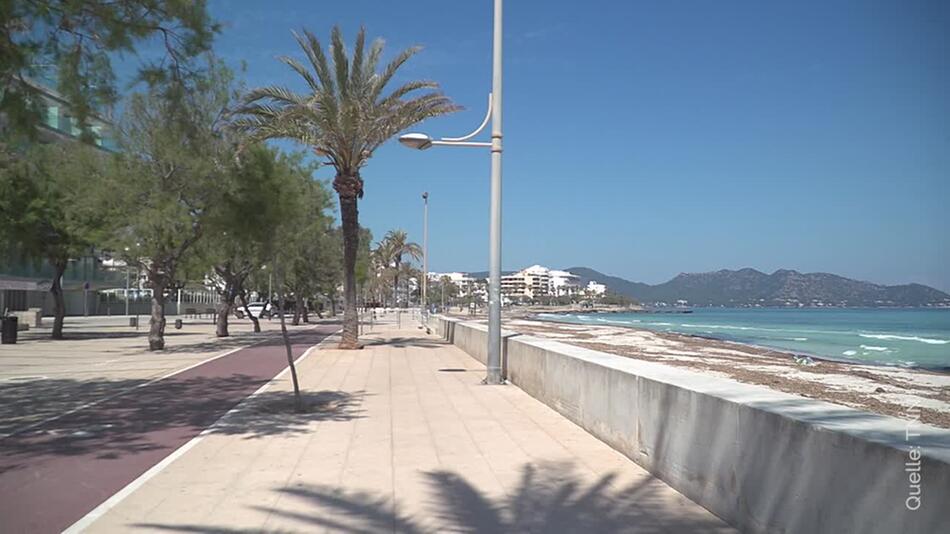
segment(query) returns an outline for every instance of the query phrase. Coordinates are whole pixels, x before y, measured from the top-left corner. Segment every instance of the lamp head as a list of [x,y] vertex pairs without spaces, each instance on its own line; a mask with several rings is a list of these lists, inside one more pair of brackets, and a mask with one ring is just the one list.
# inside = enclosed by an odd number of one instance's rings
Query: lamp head
[[422,133],[408,133],[399,137],[399,142],[407,147],[420,150],[424,150],[430,148],[432,145],[432,139],[429,135]]

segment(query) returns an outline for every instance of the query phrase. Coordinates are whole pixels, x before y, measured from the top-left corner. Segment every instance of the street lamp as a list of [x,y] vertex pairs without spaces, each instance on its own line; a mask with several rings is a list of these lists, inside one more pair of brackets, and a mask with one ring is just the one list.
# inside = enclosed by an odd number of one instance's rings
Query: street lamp
[[[273,272],[272,270],[268,272],[268,284],[267,304],[268,306],[272,298],[272,290]],[[261,266],[261,270],[267,270],[268,266],[266,264]]]
[[[501,361],[501,300],[500,289],[501,267],[501,202],[502,170],[502,10],[503,0],[494,0],[492,91],[489,95],[488,111],[481,125],[468,135],[456,138],[442,138],[437,140],[424,133],[408,133],[399,138],[400,143],[410,148],[425,150],[433,146],[454,146],[491,148],[491,157],[489,282],[489,317],[486,384],[502,384],[504,380],[502,376]],[[487,126],[491,120],[491,142],[469,141]]]
[[130,249],[127,245],[124,249],[126,253],[126,274],[125,301],[125,314],[127,318],[129,315],[129,303],[130,281],[130,267],[128,258]]
[[422,296],[423,318],[427,324],[428,314],[427,285],[428,285],[428,199],[429,195],[428,192],[423,192],[422,197],[424,204],[424,216],[423,239],[423,259]]

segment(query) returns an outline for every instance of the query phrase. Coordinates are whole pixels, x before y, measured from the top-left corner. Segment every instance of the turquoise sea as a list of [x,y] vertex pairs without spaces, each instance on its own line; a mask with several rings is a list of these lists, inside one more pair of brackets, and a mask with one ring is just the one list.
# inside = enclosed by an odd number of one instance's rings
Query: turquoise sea
[[616,325],[695,335],[745,343],[836,360],[909,367],[950,370],[950,309],[771,309],[767,308],[745,309],[697,308],[690,313],[539,314],[539,318],[582,324]]

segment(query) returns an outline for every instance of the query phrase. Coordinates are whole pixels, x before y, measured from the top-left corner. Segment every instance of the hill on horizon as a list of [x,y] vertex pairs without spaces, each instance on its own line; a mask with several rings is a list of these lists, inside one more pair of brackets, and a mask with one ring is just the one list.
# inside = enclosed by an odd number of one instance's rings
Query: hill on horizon
[[950,294],[922,284],[884,285],[855,280],[828,273],[801,273],[794,270],[781,269],[769,274],[750,268],[699,273],[682,273],[664,283],[651,285],[604,274],[587,267],[571,267],[564,270],[577,274],[585,286],[591,280],[605,284],[611,292],[629,297],[648,305],[660,303],[675,305],[677,301],[684,300],[691,306],[721,306],[734,307],[757,306],[811,307],[824,306],[853,307],[915,307],[950,306]]

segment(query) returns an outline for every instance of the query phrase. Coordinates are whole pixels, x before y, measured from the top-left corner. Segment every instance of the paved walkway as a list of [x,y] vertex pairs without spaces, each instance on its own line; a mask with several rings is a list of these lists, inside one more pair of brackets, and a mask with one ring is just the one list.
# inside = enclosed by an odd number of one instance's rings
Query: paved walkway
[[485,369],[462,351],[416,329],[377,326],[363,337],[368,344],[363,351],[341,351],[328,344],[314,351],[298,367],[308,407],[306,414],[288,414],[289,376],[273,382],[267,391],[247,402],[178,459],[137,488],[88,527],[89,532],[126,532],[134,529],[161,532],[283,531],[382,532],[723,532],[732,531],[718,519],[641,469],[635,464],[516,387],[479,385]]
[[[108,317],[67,317],[65,331],[66,339],[57,341],[50,340],[50,328],[20,332],[18,344],[0,345],[0,437],[83,405],[135,387],[198,363],[226,351],[248,346],[266,336],[279,336],[279,323],[275,321],[262,321],[263,334],[253,334],[251,321],[231,319],[230,324],[231,337],[215,338],[215,328],[210,320],[185,319],[184,327],[180,330],[173,327],[174,317],[170,317],[166,332],[166,350],[159,352],[148,352],[147,324],[139,328],[129,327],[127,317]],[[288,327],[292,332],[306,327]],[[48,327],[53,323],[50,319],[45,321]]]
[[[267,336],[263,343],[238,350],[155,382],[145,383],[120,395],[100,397],[97,403],[0,440],[0,529],[4,532],[58,532],[69,526],[204,430],[229,410],[274,377],[287,366],[285,349],[279,337]],[[297,331],[292,339],[294,354],[299,355],[339,327],[326,323],[311,330]],[[38,400],[43,398],[44,388],[65,386],[49,384],[50,380],[41,379],[30,382]],[[76,391],[100,390],[95,381],[72,378]],[[24,391],[23,404],[27,406],[31,391]],[[166,355],[156,353],[155,358],[160,359]]]

